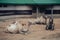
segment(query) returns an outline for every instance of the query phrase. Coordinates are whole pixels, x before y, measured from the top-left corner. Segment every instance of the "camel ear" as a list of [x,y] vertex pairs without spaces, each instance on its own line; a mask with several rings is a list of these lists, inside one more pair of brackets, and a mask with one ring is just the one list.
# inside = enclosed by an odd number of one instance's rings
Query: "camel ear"
[[16,20],[14,24],[17,24],[18,22]]

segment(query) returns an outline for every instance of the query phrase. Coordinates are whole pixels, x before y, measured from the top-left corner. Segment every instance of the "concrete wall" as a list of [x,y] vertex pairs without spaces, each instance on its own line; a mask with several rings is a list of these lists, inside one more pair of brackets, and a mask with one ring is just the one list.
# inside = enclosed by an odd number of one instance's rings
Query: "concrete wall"
[[[5,7],[0,7],[0,10],[31,10],[33,9],[29,6],[9,6]],[[60,6],[53,6],[53,9],[58,10],[60,10]],[[50,9],[52,8],[48,8],[46,9]]]
[[[0,10],[32,10],[32,7],[30,6],[9,6],[5,7],[0,7]],[[34,14],[32,12],[32,15],[28,16],[29,15],[25,15],[29,17],[31,16],[31,18]],[[21,15],[21,17],[26,17],[22,15]]]
[[29,6],[16,6],[16,10],[31,10],[33,9]]
[[[30,6],[9,6],[5,7],[0,7],[0,10],[32,10],[32,7]],[[53,9],[56,10],[60,10],[60,6],[53,6]],[[36,17],[37,14],[35,13],[32,13],[32,17]],[[40,12],[38,15],[40,16],[41,14]],[[52,8],[47,8],[48,10]]]
[[0,10],[31,10],[33,9],[29,6],[9,6],[5,7],[0,7]]
[[[52,10],[53,9],[56,10],[60,10],[60,6],[53,6]],[[47,8],[47,10],[51,10],[51,8]]]
[[10,6],[6,7],[0,7],[0,10],[16,10],[16,7],[14,6]]
[[[51,9],[55,10],[60,10],[60,6],[55,6],[57,5],[53,6],[54,7]],[[60,18],[60,14],[53,14],[53,17],[58,18]],[[47,16],[51,16],[51,14],[46,14]],[[52,8],[47,8],[47,10],[52,10],[50,9]]]
[[56,10],[60,10],[60,6],[53,6],[53,9]]

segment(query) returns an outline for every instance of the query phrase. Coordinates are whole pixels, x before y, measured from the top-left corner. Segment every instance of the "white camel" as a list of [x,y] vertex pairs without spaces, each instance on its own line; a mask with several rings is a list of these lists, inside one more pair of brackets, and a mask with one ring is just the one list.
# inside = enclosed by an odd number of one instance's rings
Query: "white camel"
[[42,16],[38,19],[40,19],[40,23],[45,23],[46,21],[46,19]]
[[6,32],[15,33],[20,32],[18,31],[22,29],[22,25],[20,24],[16,21],[17,22],[14,22],[6,27]]
[[35,18],[37,19],[31,20],[31,19],[27,21],[30,21],[28,22],[32,24],[41,23],[46,23],[46,19],[42,16],[40,17]]
[[30,24],[26,23],[28,24],[24,23],[23,24],[16,21],[17,22],[14,22],[11,24],[7,26],[5,31],[10,33],[14,33],[12,34],[20,32],[18,33],[24,33],[24,34],[28,32],[29,30],[29,26],[28,25]]
[[21,25],[22,23],[22,28],[19,32],[23,34],[25,34],[29,33],[29,30],[30,26],[28,22],[29,21],[22,21]]

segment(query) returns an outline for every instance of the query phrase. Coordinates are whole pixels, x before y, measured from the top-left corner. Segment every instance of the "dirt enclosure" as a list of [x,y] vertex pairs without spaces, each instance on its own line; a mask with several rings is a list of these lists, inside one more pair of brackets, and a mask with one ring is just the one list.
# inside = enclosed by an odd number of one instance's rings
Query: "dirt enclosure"
[[25,35],[21,34],[15,34],[5,33],[4,31],[5,27],[13,21],[15,20],[20,21],[18,20],[23,20],[27,21],[28,18],[17,18],[15,19],[11,19],[3,21],[0,21],[0,40],[60,40],[60,18],[58,18],[54,19],[55,26],[55,30],[53,31],[49,30],[45,30],[45,27],[47,26],[43,25],[35,24],[36,25],[31,25],[30,30],[29,32],[31,32]]

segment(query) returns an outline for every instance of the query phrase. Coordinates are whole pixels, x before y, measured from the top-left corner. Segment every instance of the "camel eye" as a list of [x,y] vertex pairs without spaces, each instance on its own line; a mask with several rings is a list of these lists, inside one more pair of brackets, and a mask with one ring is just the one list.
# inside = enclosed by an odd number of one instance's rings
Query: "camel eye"
[[24,24],[21,25],[24,26]]
[[22,24],[22,26],[25,26],[27,24]]

